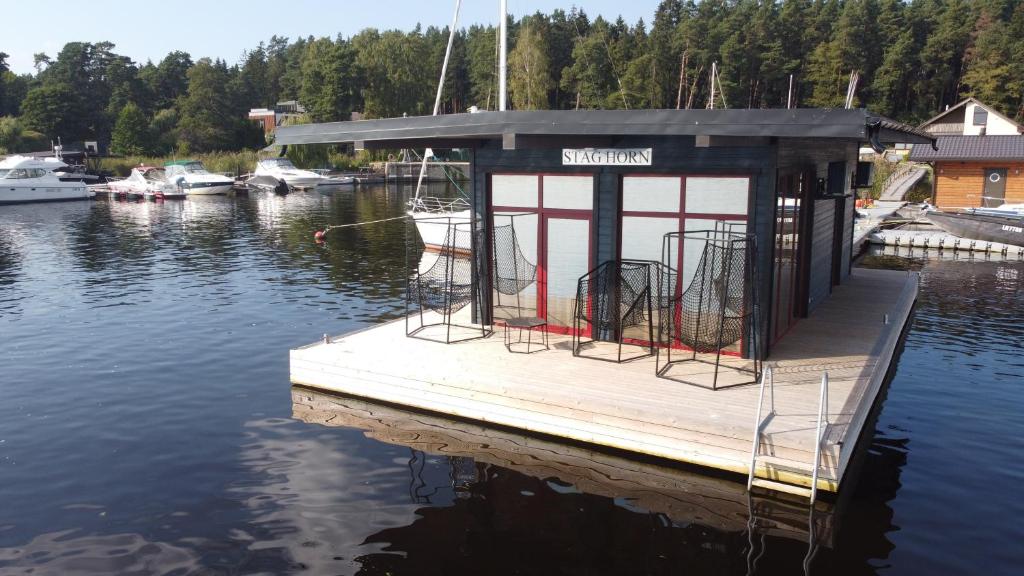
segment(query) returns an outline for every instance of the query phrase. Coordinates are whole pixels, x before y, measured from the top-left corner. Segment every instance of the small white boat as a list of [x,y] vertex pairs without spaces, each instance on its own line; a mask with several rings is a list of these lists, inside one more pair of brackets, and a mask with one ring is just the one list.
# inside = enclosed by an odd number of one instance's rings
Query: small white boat
[[259,161],[254,172],[254,177],[270,177],[285,182],[290,188],[307,189],[316,188],[321,182],[325,180],[324,176],[312,171],[299,169],[287,158],[278,157],[265,159]]
[[318,189],[325,188],[353,187],[356,183],[356,178],[349,176],[325,176],[324,177],[317,186]]
[[188,195],[214,195],[225,194],[231,191],[234,185],[234,180],[230,177],[209,172],[199,160],[181,160],[166,163],[164,167],[168,182],[180,188]]
[[156,167],[142,165],[132,169],[131,174],[126,178],[108,182],[106,186],[114,194],[131,197],[142,197],[154,199],[163,199],[184,198],[185,194],[184,190],[168,182],[164,169]]
[[53,171],[67,166],[60,162],[44,161],[22,156],[12,156],[0,162],[0,204],[6,204],[91,199],[94,195],[82,181],[64,181]]
[[470,252],[472,248],[469,234],[462,234],[458,232],[469,232],[469,224],[471,220],[470,204],[463,198],[443,199],[432,197],[418,197],[411,200],[411,208],[408,213],[414,220],[418,232],[426,250],[438,252],[445,246],[450,231],[456,232],[452,248],[458,251]]

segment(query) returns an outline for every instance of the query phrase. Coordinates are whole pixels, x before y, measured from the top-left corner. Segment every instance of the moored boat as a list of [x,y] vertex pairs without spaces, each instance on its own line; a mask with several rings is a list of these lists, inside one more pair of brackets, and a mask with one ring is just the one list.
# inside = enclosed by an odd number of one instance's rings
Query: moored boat
[[131,174],[126,178],[108,182],[106,187],[109,191],[122,196],[142,198],[162,199],[183,198],[185,194],[184,190],[168,182],[164,169],[152,166],[141,165],[132,169]]
[[168,182],[182,189],[188,195],[213,195],[226,194],[231,191],[234,185],[234,180],[230,177],[209,172],[199,160],[180,160],[166,163],[165,168]]
[[928,212],[926,218],[945,232],[964,238],[984,242],[992,242],[1017,246],[1024,246],[1024,215],[1011,215],[1008,210],[1006,215],[992,215],[990,209],[987,213],[983,212],[967,213],[952,213],[936,211]]
[[23,156],[12,156],[0,162],[0,204],[24,203],[91,199],[94,195],[82,181],[64,181],[55,173],[56,169],[67,166],[61,162],[45,161]]
[[299,169],[287,158],[278,157],[264,159],[259,161],[254,172],[254,177],[271,177],[285,182],[290,188],[305,189],[316,188],[325,178],[321,175],[312,171]]

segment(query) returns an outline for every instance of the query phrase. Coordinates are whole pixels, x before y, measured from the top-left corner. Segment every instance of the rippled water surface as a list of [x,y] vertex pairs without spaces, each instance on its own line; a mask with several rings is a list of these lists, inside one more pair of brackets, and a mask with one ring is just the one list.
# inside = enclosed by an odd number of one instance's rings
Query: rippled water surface
[[[570,453],[506,468],[497,452],[454,456],[448,439],[427,445],[421,432],[376,439],[345,425],[357,412],[299,419],[288,380],[288,350],[329,333],[341,333],[397,317],[403,311],[405,225],[401,221],[334,232],[326,247],[313,243],[313,231],[325,225],[400,216],[406,197],[396,189],[372,188],[325,195],[305,193],[151,203],[95,202],[0,207],[0,574],[272,574],[296,572],[354,574],[746,574],[751,565],[742,484],[643,467],[631,479],[612,478]],[[835,510],[830,542],[815,555],[810,571],[823,574],[928,574],[1015,573],[1024,558],[1024,503],[1016,491],[1024,479],[1024,358],[1023,264],[924,260],[922,295],[859,479]],[[771,533],[758,546],[757,574],[800,573],[808,542],[797,534]]]

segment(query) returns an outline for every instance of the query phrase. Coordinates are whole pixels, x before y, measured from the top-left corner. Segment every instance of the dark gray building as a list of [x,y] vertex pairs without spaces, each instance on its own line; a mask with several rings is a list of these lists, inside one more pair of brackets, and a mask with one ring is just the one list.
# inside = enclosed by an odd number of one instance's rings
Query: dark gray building
[[[578,279],[605,261],[627,259],[662,261],[667,233],[723,228],[752,234],[757,246],[757,285],[760,296],[762,339],[769,347],[826,298],[848,276],[852,262],[853,188],[859,144],[933,143],[933,136],[861,110],[786,110],[508,111],[280,127],[277,144],[351,143],[358,149],[469,149],[472,167],[472,214],[483,229],[513,221],[522,252],[538,267],[537,282],[530,286],[531,306],[556,330],[572,330],[570,311]],[[677,267],[682,278],[692,277],[700,255],[698,246],[679,245]],[[489,249],[476,255],[483,264],[493,252]],[[484,305],[485,315],[491,315],[490,302]]]

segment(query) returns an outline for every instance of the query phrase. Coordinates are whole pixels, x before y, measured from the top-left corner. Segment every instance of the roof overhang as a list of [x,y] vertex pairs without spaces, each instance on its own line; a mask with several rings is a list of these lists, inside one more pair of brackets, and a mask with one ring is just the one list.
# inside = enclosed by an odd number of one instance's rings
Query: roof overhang
[[832,138],[863,142],[875,138],[882,143],[912,143],[933,144],[934,137],[913,127],[875,116],[862,109],[817,109],[759,110],[620,110],[487,112],[283,126],[276,131],[275,144],[349,143],[359,148],[397,148],[410,147],[465,148],[478,147],[487,141],[500,140],[506,148],[542,147],[542,142],[555,140],[569,146],[591,146],[608,145],[623,136],[665,137],[694,136],[751,138]]

